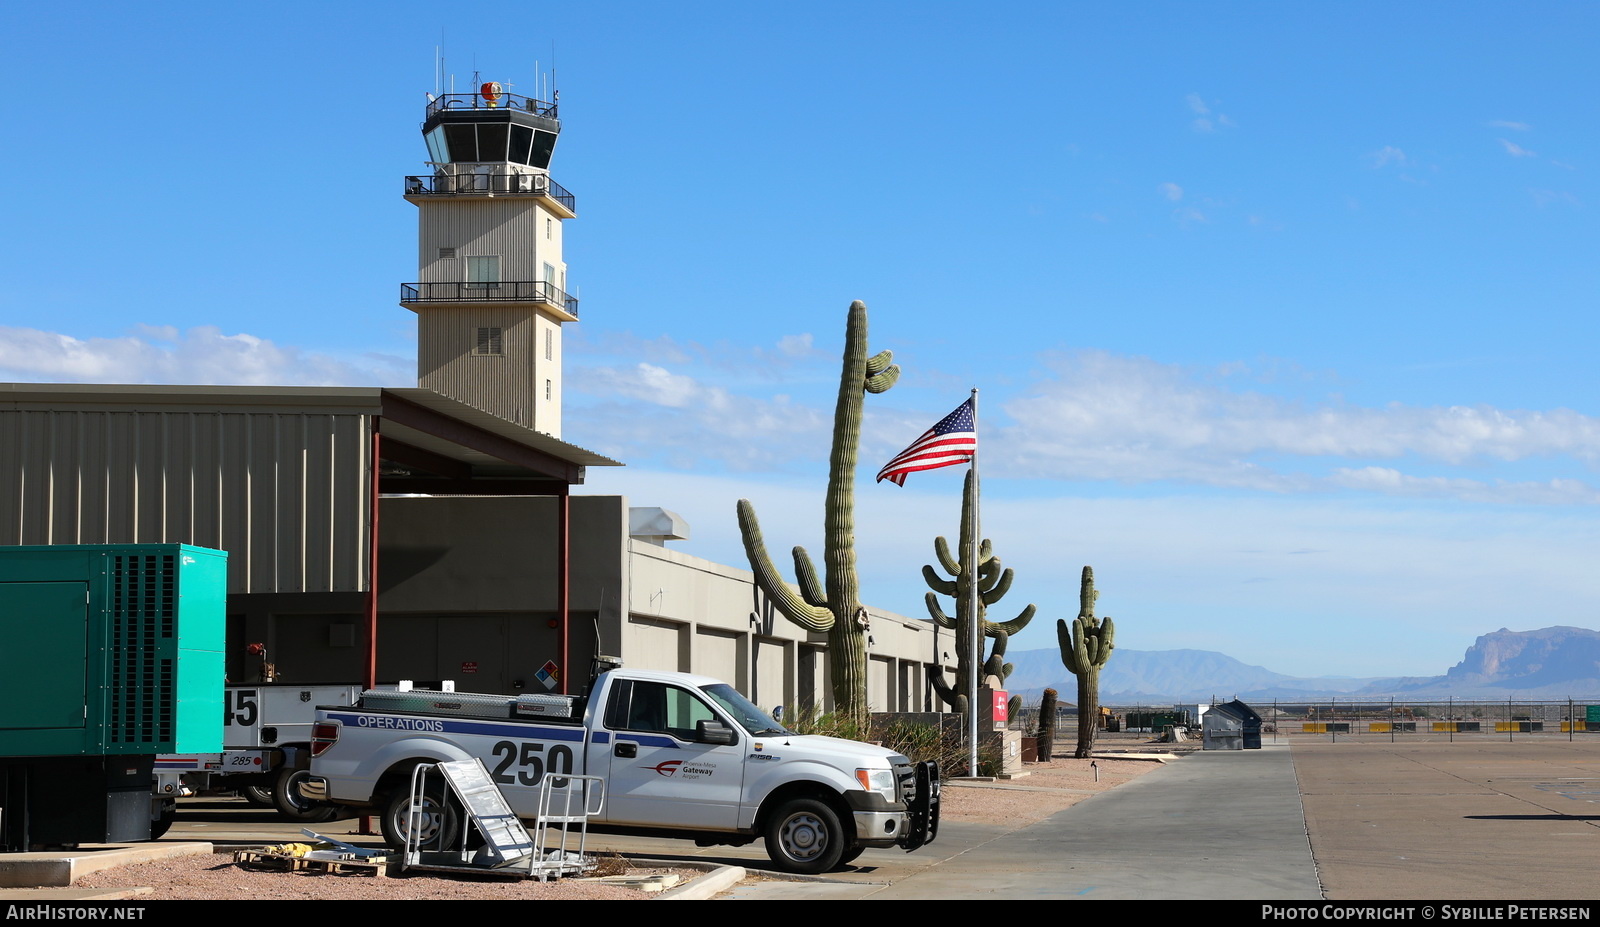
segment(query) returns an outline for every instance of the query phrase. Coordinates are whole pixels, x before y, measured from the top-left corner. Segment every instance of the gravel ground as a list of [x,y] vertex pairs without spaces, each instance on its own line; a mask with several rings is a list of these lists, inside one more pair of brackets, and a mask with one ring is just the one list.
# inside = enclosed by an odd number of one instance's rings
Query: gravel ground
[[[234,864],[230,852],[149,862],[95,873],[75,881],[75,888],[120,888],[147,886],[154,890],[142,899],[270,900],[557,899],[649,900],[656,895],[621,886],[571,879],[540,882],[413,874],[381,879],[365,874],[332,875],[318,872],[282,872],[260,867]],[[1098,759],[1098,782],[1089,761],[1057,756],[1047,763],[1026,764],[1027,776],[985,784],[951,785],[944,790],[943,820],[1023,826],[1041,820],[1101,791],[1113,788],[1160,766],[1155,760]],[[599,871],[640,876],[674,872],[687,880],[701,874],[698,870],[626,869],[626,862],[613,858]]]
[[[626,887],[576,879],[553,880],[546,883],[479,877],[440,877],[415,873],[380,879],[368,874],[327,874],[315,871],[285,872],[263,866],[234,864],[231,852],[142,863],[91,874],[75,881],[74,888],[120,888],[149,885],[153,893],[139,896],[140,900],[443,900],[456,899],[489,900],[649,900],[653,894]],[[701,874],[698,870],[630,869],[618,866],[630,875],[644,876],[673,872],[687,880]]]

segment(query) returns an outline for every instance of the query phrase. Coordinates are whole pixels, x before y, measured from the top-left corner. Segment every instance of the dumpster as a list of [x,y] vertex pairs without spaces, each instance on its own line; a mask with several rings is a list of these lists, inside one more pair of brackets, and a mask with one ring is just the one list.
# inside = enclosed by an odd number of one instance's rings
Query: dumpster
[[1261,749],[1261,717],[1243,701],[1235,700],[1228,703],[1212,706],[1202,717],[1204,749],[1226,749],[1230,750],[1249,749]]

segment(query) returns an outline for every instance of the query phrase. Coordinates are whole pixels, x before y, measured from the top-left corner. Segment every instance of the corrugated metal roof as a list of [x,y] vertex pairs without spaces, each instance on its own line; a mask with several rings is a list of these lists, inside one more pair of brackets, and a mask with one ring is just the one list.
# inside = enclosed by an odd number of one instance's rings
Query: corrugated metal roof
[[[415,388],[360,387],[224,386],[0,383],[0,408],[42,411],[69,408],[78,411],[213,411],[223,406],[232,411],[295,411],[336,412],[383,416],[383,396],[393,396],[576,466],[624,466],[621,462],[512,422],[427,389]],[[492,466],[498,462],[493,456],[402,427],[379,430],[464,463]]]

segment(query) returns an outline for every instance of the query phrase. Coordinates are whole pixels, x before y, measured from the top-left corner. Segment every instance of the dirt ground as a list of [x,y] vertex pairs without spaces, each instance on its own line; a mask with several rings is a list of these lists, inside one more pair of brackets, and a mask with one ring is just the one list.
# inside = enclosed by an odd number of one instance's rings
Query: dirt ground
[[[152,888],[140,899],[159,900],[421,900],[425,899],[524,900],[648,900],[658,895],[631,888],[569,878],[546,883],[417,874],[380,879],[368,874],[325,874],[317,872],[285,872],[233,862],[231,852],[142,863],[92,874],[75,881],[74,888]],[[1121,785],[1160,766],[1158,761],[1100,758],[1092,768],[1090,762],[1058,756],[1048,763],[1026,764],[1027,776],[985,784],[949,785],[944,789],[942,817],[945,822],[965,821],[1021,827],[1045,818],[1099,792]],[[672,872],[687,880],[703,874],[696,870],[630,869],[626,874],[639,877]],[[627,865],[618,859],[606,871],[624,871]]]

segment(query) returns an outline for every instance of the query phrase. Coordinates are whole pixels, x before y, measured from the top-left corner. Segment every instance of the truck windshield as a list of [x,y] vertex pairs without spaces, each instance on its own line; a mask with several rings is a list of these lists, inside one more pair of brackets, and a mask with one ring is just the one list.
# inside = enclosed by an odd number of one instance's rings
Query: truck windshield
[[730,686],[726,684],[717,684],[704,687],[702,691],[732,716],[743,727],[751,734],[756,736],[771,735],[787,735],[796,733],[775,722],[771,716],[763,711]]

